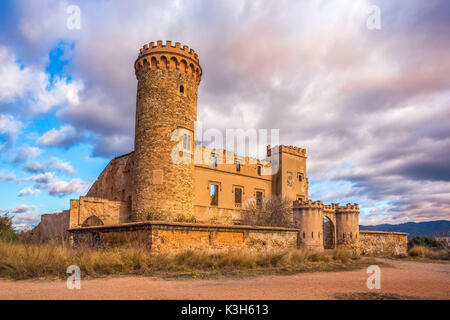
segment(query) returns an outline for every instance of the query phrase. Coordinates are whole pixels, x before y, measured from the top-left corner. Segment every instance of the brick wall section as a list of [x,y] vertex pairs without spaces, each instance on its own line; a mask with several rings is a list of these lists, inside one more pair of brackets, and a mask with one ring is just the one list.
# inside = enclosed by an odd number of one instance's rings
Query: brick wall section
[[241,248],[256,249],[297,248],[297,229],[244,226],[233,226],[185,223],[162,222],[154,221],[150,222],[129,223],[113,226],[108,226],[77,228],[73,228],[69,230],[75,245],[100,245],[106,247],[143,244],[152,250],[160,251],[167,250],[200,249],[215,248]]
[[360,253],[364,255],[383,256],[392,256],[407,255],[407,251],[408,233],[393,232],[373,231],[365,231],[361,230],[359,233],[359,241]]

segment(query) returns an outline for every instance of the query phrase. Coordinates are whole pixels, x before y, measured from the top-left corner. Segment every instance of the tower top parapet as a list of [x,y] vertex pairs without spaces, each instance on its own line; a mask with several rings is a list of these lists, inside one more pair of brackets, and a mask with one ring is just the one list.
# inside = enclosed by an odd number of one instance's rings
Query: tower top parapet
[[198,54],[192,49],[185,45],[182,46],[180,42],[175,42],[175,45],[172,45],[172,41],[167,40],[165,44],[160,39],[159,41],[146,44],[140,49],[139,55],[135,63],[135,69],[137,78],[138,76],[147,70],[152,69],[173,70],[177,70],[181,73],[184,73],[195,78],[199,84],[201,79],[202,71],[199,61]]
[[270,146],[272,145],[268,145],[267,148],[267,156],[271,156],[272,151],[280,153],[288,153],[292,155],[303,157],[306,157],[306,149],[294,146],[281,145],[273,147]]

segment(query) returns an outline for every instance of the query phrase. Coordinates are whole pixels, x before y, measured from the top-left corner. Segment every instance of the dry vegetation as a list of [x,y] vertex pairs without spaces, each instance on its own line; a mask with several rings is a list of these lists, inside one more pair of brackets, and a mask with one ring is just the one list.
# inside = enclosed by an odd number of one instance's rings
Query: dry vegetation
[[80,267],[83,276],[96,277],[114,275],[175,276],[202,277],[224,275],[252,275],[270,273],[285,274],[309,271],[331,271],[357,268],[368,265],[370,261],[360,259],[349,251],[341,249],[323,252],[314,252],[306,250],[256,251],[229,250],[223,251],[189,250],[173,253],[160,253],[150,252],[144,248],[122,248],[100,249],[84,248],[74,249],[59,245],[42,245],[7,242],[0,241],[0,277],[15,279],[24,279],[48,277],[56,277],[63,278],[67,277],[66,270],[69,265],[76,265]]
[[411,257],[419,258],[423,259],[442,260],[449,260],[450,257],[449,252],[447,249],[435,249],[424,246],[414,246],[408,250],[408,255]]
[[262,203],[257,203],[255,199],[250,199],[245,203],[241,212],[241,217],[240,221],[242,225],[266,226],[279,227],[293,227],[292,214],[292,201],[276,196],[263,198]]

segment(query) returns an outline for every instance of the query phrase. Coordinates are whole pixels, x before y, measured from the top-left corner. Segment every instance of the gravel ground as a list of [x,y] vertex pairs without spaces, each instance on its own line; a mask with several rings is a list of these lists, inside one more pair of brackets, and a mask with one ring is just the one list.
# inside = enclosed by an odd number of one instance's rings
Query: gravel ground
[[263,276],[244,278],[196,279],[165,279],[149,277],[115,277],[98,279],[82,280],[80,290],[68,290],[65,281],[59,280],[26,280],[22,281],[0,280],[0,299],[160,299],[212,299],[216,300],[229,299],[375,299],[450,299],[450,263],[438,263],[397,260],[377,259],[392,266],[381,266],[381,290],[367,290],[366,281],[369,275],[365,269],[354,271],[304,273],[286,276]]

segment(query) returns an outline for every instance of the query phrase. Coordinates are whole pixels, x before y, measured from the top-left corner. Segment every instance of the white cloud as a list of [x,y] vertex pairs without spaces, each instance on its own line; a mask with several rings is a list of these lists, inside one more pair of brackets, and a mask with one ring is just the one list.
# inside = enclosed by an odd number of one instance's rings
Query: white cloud
[[19,197],[28,196],[36,195],[40,193],[40,190],[34,189],[31,187],[27,187],[21,190],[20,190],[17,196]]
[[11,211],[13,213],[26,213],[30,211],[32,211],[36,209],[36,206],[32,205],[30,205],[22,204],[18,206]]
[[9,49],[3,46],[0,46],[0,103],[6,103],[13,102],[17,97],[22,97],[32,84],[33,76],[33,72],[28,68],[23,68],[16,62],[16,58]]
[[20,147],[14,159],[12,160],[15,162],[23,162],[29,159],[33,159],[41,155],[42,151],[42,150],[37,147],[23,146],[21,147]]
[[[23,123],[17,120],[11,115],[0,114],[0,135],[3,135],[5,138],[0,137],[0,151],[5,148],[9,144],[14,143],[23,126]],[[0,95],[2,89],[0,87]]]
[[54,128],[44,133],[37,141],[39,146],[69,146],[81,140],[81,136],[74,127],[69,125],[65,125],[58,130]]
[[85,194],[92,183],[78,178],[75,178],[70,181],[65,181],[55,177],[54,173],[50,172],[40,174],[27,178],[26,180],[35,182],[34,189],[44,190],[48,190],[49,194],[55,196],[63,196],[71,194]]
[[17,59],[10,48],[0,45],[0,103],[9,103],[17,101],[19,99],[24,99],[28,101],[29,111],[34,114],[45,113],[55,107],[60,107],[68,104],[75,105],[79,105],[79,93],[83,88],[82,83],[75,81],[70,81],[66,78],[61,78],[57,77],[51,82],[48,74],[40,70],[40,67],[23,67],[16,61]]
[[14,215],[13,220],[13,225],[16,230],[20,231],[24,231],[29,230],[33,227],[37,225],[40,221],[42,213],[21,213],[23,214],[18,214]]
[[49,161],[49,167],[48,167],[50,170],[57,171],[65,173],[72,175],[74,175],[77,173],[76,172],[73,168],[69,162],[65,162],[62,160],[56,157],[52,157]]
[[45,167],[41,164],[38,162],[32,161],[28,161],[30,162],[27,162],[24,168],[27,171],[35,173],[42,172],[46,171],[45,170]]

